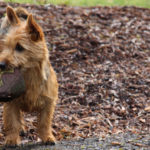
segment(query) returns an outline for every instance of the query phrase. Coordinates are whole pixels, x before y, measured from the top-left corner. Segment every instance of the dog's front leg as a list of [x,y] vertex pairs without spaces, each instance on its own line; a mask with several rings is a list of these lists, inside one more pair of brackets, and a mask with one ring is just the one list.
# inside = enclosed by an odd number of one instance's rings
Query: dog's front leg
[[21,112],[18,107],[16,103],[13,101],[14,102],[9,102],[5,104],[4,105],[3,119],[4,121],[4,131],[6,135],[5,144],[9,146],[15,146],[19,144],[20,142],[20,138],[19,134],[21,129],[22,129],[22,124],[21,120],[22,122]]
[[45,96],[41,96],[39,100],[42,101],[43,101],[44,104],[43,104],[42,108],[39,113],[38,118],[38,130],[39,136],[42,140],[44,143],[54,145],[55,143],[55,138],[52,133],[52,120],[55,107],[56,103],[55,100],[50,99],[50,98]]

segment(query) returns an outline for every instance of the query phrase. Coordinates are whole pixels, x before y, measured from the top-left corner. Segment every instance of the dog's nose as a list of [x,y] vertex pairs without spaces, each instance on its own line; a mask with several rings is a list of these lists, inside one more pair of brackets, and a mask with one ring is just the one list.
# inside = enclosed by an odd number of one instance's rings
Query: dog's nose
[[0,68],[1,70],[5,70],[6,68],[6,63],[4,62],[0,62]]

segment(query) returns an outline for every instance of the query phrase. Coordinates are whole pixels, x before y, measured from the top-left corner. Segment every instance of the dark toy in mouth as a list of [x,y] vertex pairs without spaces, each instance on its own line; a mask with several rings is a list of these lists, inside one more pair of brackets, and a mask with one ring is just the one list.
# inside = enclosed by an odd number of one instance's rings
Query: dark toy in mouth
[[21,69],[16,68],[14,69],[4,70],[0,70],[0,102],[7,102],[12,100],[18,97],[25,92],[25,82],[22,74],[20,70]]

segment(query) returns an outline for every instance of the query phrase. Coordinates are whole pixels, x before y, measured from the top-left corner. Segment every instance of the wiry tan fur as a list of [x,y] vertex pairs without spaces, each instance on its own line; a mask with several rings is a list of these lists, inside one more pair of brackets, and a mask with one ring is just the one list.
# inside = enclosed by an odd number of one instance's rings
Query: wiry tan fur
[[[58,99],[58,85],[55,73],[50,63],[49,59],[49,55],[47,47],[45,43],[45,40],[43,32],[40,26],[36,23],[31,14],[29,14],[27,20],[21,21],[17,16],[13,8],[9,7],[7,9],[7,15],[10,26],[8,33],[4,37],[2,50],[0,52],[0,62],[4,62],[7,63],[7,66],[15,68],[16,67],[20,67],[25,81],[26,86],[26,90],[24,94],[10,102],[4,104],[3,121],[4,119],[4,130],[6,134],[6,145],[15,145],[20,143],[20,138],[19,134],[21,129],[23,129],[24,121],[23,123],[22,112],[31,112],[36,111],[38,114],[37,129],[39,136],[43,142],[47,142],[54,143],[55,139],[52,133],[52,129],[51,127],[53,115],[57,99]],[[23,47],[23,51],[17,51],[15,46],[19,43]]]

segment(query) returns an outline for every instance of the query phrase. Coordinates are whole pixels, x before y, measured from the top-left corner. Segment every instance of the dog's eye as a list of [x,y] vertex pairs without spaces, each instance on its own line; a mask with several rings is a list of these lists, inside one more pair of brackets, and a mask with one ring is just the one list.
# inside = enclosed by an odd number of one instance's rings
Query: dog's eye
[[28,16],[29,15],[22,14],[20,17],[26,20]]
[[18,43],[17,42],[15,49],[16,51],[20,52],[24,51],[24,48]]

